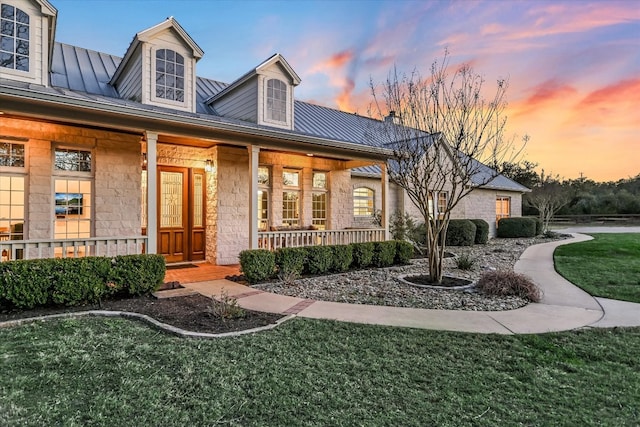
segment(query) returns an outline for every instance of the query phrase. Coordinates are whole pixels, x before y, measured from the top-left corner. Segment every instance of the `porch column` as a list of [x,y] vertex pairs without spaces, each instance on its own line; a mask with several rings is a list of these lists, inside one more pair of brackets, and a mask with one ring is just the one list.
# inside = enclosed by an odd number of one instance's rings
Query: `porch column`
[[158,217],[157,206],[158,208],[157,193],[157,144],[158,134],[154,132],[146,132],[147,148],[147,245],[146,252],[150,254],[157,254]]
[[381,181],[382,195],[381,193],[382,215],[381,219],[382,221],[382,226],[385,230],[384,235],[385,240],[389,240],[389,208],[388,204],[389,194],[389,183],[388,178],[387,167],[386,163],[380,164],[381,174]]
[[249,249],[258,249],[258,199],[257,195],[258,189],[258,168],[260,147],[251,145],[247,147],[249,156],[249,236]]

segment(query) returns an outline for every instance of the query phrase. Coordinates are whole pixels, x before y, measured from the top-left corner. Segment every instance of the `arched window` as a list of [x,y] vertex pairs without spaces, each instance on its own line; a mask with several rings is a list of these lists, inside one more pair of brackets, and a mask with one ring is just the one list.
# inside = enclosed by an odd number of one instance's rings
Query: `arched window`
[[30,46],[29,42],[30,34],[29,28],[30,22],[29,15],[20,9],[7,4],[0,4],[0,67],[29,72],[29,52]]
[[286,122],[287,86],[283,81],[276,79],[271,79],[267,81],[267,119],[270,120],[282,122]]
[[365,187],[354,188],[353,195],[353,206],[354,208],[353,212],[355,217],[372,217],[374,214],[374,198],[375,194],[373,190]]
[[184,78],[185,74],[184,65],[184,57],[173,50],[165,49],[160,49],[156,51],[156,97],[179,102],[184,102]]

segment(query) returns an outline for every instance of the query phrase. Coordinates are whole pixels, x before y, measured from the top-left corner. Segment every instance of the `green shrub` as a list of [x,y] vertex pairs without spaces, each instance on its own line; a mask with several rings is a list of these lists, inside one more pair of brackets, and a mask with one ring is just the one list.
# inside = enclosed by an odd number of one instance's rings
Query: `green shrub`
[[374,253],[372,262],[375,267],[388,267],[393,265],[395,259],[396,253],[396,242],[392,240],[390,241],[374,242]]
[[404,265],[409,263],[413,255],[414,250],[413,246],[410,242],[397,240],[396,243],[396,254],[395,258],[394,263]]
[[476,233],[476,225],[469,220],[463,219],[452,219],[449,223],[446,236],[446,246],[471,246],[474,244]]
[[539,218],[535,217],[537,218],[534,218],[535,224],[535,230],[536,236],[542,235],[543,233],[543,221]]
[[278,270],[278,274],[288,275],[293,274],[299,276],[303,273],[306,260],[307,252],[304,248],[279,248],[275,254],[275,262]]
[[112,259],[109,277],[109,283],[121,292],[131,295],[143,295],[155,291],[162,284],[166,271],[166,266],[164,257],[159,254],[147,254],[145,255],[129,255],[117,256]]
[[256,249],[254,250],[247,250],[241,251],[239,257],[240,261],[241,271],[249,283],[254,284],[272,277],[275,271],[275,254],[271,251],[264,249]]
[[488,242],[489,234],[489,224],[485,220],[481,219],[472,219],[469,221],[473,222],[476,227],[476,230],[474,242],[476,244],[485,244]]
[[333,256],[332,271],[339,272],[345,272],[349,270],[353,261],[353,247],[350,245],[335,245],[331,247]]
[[306,248],[307,255],[306,271],[311,274],[325,274],[331,270],[333,263],[333,252],[331,247],[325,246],[312,246]]
[[52,286],[52,273],[56,260],[52,259],[40,259],[38,260],[20,260],[4,262],[0,263],[0,305],[6,305],[18,308],[29,309],[37,306],[46,305],[51,302],[50,293],[50,289]]
[[476,286],[477,289],[486,294],[492,296],[519,296],[533,302],[539,302],[542,296],[540,288],[531,281],[527,276],[510,271],[491,271],[482,274]]
[[456,265],[458,269],[463,270],[471,270],[475,264],[476,260],[467,253],[466,253],[459,255],[456,259]]
[[520,217],[514,218],[503,218],[499,220],[497,232],[498,237],[508,238],[529,237],[535,237],[536,233],[536,224],[534,218]]
[[106,257],[94,257],[51,259],[19,260],[0,263],[0,305],[26,309],[53,304],[77,305],[84,303],[96,303],[106,296],[119,292],[137,295],[153,291],[162,283],[165,273],[165,261],[163,255],[131,255],[112,258]]
[[365,243],[351,243],[353,258],[353,264],[355,268],[365,268],[371,265],[373,259],[374,249],[374,244],[370,242]]

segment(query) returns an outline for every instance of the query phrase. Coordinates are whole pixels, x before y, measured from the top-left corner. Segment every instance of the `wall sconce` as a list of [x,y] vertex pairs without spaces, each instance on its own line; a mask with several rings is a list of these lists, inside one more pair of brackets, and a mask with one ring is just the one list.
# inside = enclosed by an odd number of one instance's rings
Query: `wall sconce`
[[213,164],[212,160],[208,159],[207,159],[205,163],[205,171],[208,172],[213,172],[214,170]]
[[147,157],[147,153],[142,153],[142,166],[145,167],[147,166],[148,161]]

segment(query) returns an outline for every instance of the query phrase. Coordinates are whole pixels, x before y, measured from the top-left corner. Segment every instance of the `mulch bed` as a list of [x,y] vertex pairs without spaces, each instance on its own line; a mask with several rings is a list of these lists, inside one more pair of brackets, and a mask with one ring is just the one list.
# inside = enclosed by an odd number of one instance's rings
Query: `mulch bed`
[[108,300],[102,302],[101,306],[95,305],[88,305],[73,307],[44,307],[27,310],[21,310],[3,311],[0,307],[0,322],[11,320],[43,316],[53,314],[93,310],[127,311],[147,315],[161,322],[166,323],[184,330],[195,332],[214,333],[236,332],[272,324],[284,316],[277,314],[273,314],[248,310],[244,310],[245,316],[240,318],[222,319],[212,316],[210,312],[211,300],[204,296],[198,294],[186,296],[158,299],[152,296],[145,296],[132,298]]

